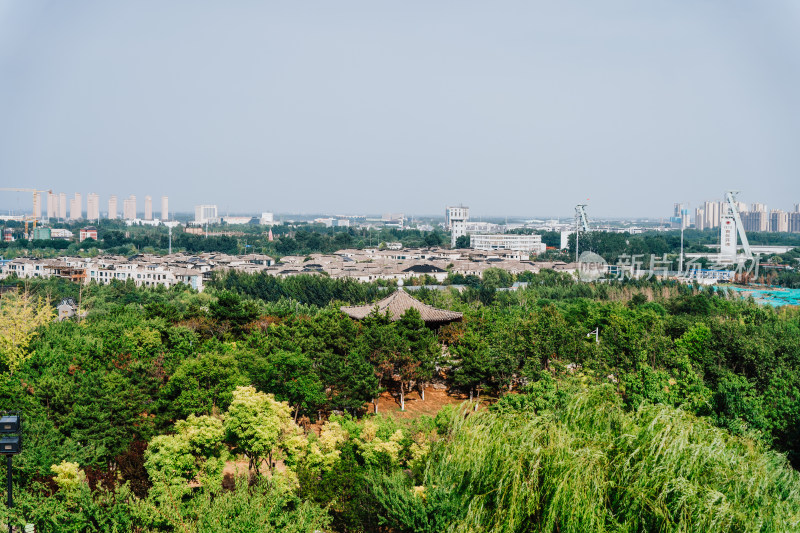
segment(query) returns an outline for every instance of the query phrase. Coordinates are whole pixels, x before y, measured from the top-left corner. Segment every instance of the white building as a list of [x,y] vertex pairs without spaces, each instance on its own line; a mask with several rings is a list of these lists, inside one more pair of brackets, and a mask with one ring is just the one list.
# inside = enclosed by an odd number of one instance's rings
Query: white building
[[261,215],[260,220],[260,224],[263,225],[273,225],[274,223],[274,214],[270,212],[262,212]]
[[253,217],[247,216],[226,216],[222,217],[222,221],[230,225],[240,225],[249,224]]
[[65,219],[68,217],[67,202],[67,197],[66,193],[59,193],[59,213],[58,217],[61,219]]
[[542,241],[541,235],[494,234],[488,235],[472,235],[470,238],[472,249],[491,251],[492,250],[511,250],[537,254],[544,253],[547,247]]
[[70,213],[69,220],[79,220],[83,218],[82,205],[82,195],[76,192],[74,197],[70,203]]
[[161,199],[161,221],[165,221],[169,220],[168,197],[166,196],[162,196]]
[[58,196],[50,191],[47,198],[47,216],[54,219],[59,218]]
[[126,220],[132,220],[136,219],[137,212],[136,199],[136,195],[130,195],[129,198],[125,199],[123,203],[123,218]]
[[451,206],[446,208],[446,216],[445,225],[446,229],[451,231],[451,247],[455,247],[457,239],[462,236],[467,235],[467,231],[466,224],[469,219],[469,208],[462,205],[463,206]]
[[99,195],[95,193],[89,193],[87,197],[87,220],[99,220],[100,213],[99,208]]
[[145,196],[144,211],[144,219],[149,221],[153,220],[153,216],[152,197],[148,195]]
[[789,232],[789,213],[781,210],[772,210],[770,213],[770,231],[775,232]]
[[466,234],[469,235],[478,234],[501,233],[502,229],[501,225],[488,222],[471,221],[464,222]]
[[39,192],[33,192],[33,217],[37,219],[37,220],[42,218],[42,194]]
[[702,231],[706,228],[706,219],[704,209],[699,207],[695,209],[695,229]]
[[117,218],[118,214],[118,203],[116,195],[111,195],[108,201],[108,218],[113,220]]
[[219,219],[217,213],[217,205],[199,205],[195,207],[195,217],[194,224],[218,223]]

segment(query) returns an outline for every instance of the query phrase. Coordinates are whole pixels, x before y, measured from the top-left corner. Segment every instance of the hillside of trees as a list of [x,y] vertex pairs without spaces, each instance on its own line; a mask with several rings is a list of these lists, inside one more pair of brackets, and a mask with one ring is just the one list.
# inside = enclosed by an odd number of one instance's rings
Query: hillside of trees
[[[413,295],[431,305],[464,312],[464,320],[432,330],[412,311],[395,322],[377,313],[357,323],[339,311],[339,306],[374,302],[395,288],[308,275],[285,279],[237,274],[220,277],[202,294],[185,287],[146,289],[120,283],[79,287],[61,280],[5,280],[20,290],[4,292],[0,303],[0,408],[24,412],[24,451],[14,458],[15,508],[0,507],[0,522],[35,523],[39,531],[337,531],[341,532],[530,531],[793,531],[800,526],[800,313],[796,308],[764,308],[718,291],[644,280],[585,285],[555,271],[523,275],[528,287],[517,291],[495,291],[513,281],[493,272],[460,292],[420,290]],[[400,417],[376,410],[381,393],[391,393],[398,403],[411,391],[421,391],[435,384],[464,399],[432,416]],[[86,316],[55,322],[53,306],[64,297],[74,298]]]

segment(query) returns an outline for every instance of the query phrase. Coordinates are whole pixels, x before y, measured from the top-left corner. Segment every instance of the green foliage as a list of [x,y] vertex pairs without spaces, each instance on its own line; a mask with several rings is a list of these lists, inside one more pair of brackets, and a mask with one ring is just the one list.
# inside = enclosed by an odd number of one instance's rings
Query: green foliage
[[47,300],[38,301],[26,292],[20,295],[13,293],[4,296],[0,301],[0,371],[12,374],[30,357],[29,346],[37,333],[37,329],[51,321],[55,315]]
[[258,472],[260,468],[261,460],[266,457],[270,460],[270,470],[273,452],[292,423],[290,407],[285,403],[276,401],[273,395],[268,395],[257,391],[252,387],[238,387],[233,393],[233,399],[226,414],[224,424],[227,438],[234,446],[234,450],[245,454],[250,460],[251,468]]
[[326,403],[326,398],[323,385],[316,373],[312,359],[299,351],[293,351],[277,350],[269,355],[264,361],[263,370],[257,377],[256,385],[262,390],[270,390],[279,401],[286,401],[295,411],[295,421],[300,411],[309,412],[315,411]]
[[218,493],[202,490],[186,501],[172,498],[157,503],[150,499],[135,503],[133,508],[137,525],[145,531],[170,531],[216,533],[235,531],[249,532],[302,533],[325,530],[331,521],[324,509],[310,502],[303,501],[291,492],[279,478],[261,479],[251,486],[244,477],[236,480],[235,490]]
[[538,414],[456,414],[451,423],[450,437],[434,445],[427,466],[418,480],[399,474],[383,475],[374,485],[375,494],[386,514],[386,523],[398,531],[657,531],[784,531],[796,528],[800,520],[800,478],[781,457],[752,441],[731,436],[679,410],[663,406],[649,406],[627,414],[610,388],[602,387],[572,397],[564,409]]
[[231,354],[201,353],[195,357],[184,360],[176,369],[160,392],[160,401],[164,410],[172,419],[185,417],[191,414],[209,414],[226,409],[233,399],[233,389],[249,383],[239,370],[235,356]]
[[70,492],[76,491],[86,480],[85,474],[79,467],[78,463],[62,461],[60,464],[51,466],[51,470],[56,474],[54,481],[60,489]]
[[[580,284],[564,273],[526,273],[527,288],[482,296],[478,289],[415,292],[428,304],[464,312],[464,321],[433,331],[413,312],[395,322],[377,314],[357,323],[342,314],[331,300],[372,301],[385,294],[376,284],[343,283],[320,276],[292,281],[243,276],[200,295],[186,288],[142,289],[129,284],[87,285],[81,290],[86,319],[43,323],[35,332],[19,365],[0,382],[0,403],[24,411],[25,448],[14,460],[20,518],[35,519],[45,531],[165,531],[214,526],[197,514],[202,511],[225,525],[236,519],[273,521],[304,509],[340,531],[486,529],[475,524],[512,524],[523,515],[532,529],[633,530],[747,530],[740,517],[749,515],[762,531],[779,530],[778,512],[792,519],[793,474],[767,446],[800,461],[800,320],[798,310],[762,308],[719,291],[650,282]],[[435,379],[489,401],[488,415],[443,410],[435,419],[412,425],[386,416],[357,421],[381,388],[403,391]],[[230,452],[246,454],[255,470],[265,459],[282,460],[287,468],[271,485],[234,495],[220,484],[222,462]],[[58,490],[51,467],[68,463],[84,471],[87,479],[73,490]],[[32,298],[78,293],[74,285],[32,279],[27,285]],[[303,432],[291,420],[322,422],[322,436]],[[250,502],[275,502],[275,510],[246,510]],[[477,288],[510,281],[492,273]],[[258,280],[270,301],[258,301]],[[536,503],[523,496],[520,487],[539,497]],[[600,345],[586,334],[599,328]],[[753,489],[742,487],[738,480],[750,477]],[[331,416],[337,409],[351,416]],[[786,502],[774,497],[782,489]]]

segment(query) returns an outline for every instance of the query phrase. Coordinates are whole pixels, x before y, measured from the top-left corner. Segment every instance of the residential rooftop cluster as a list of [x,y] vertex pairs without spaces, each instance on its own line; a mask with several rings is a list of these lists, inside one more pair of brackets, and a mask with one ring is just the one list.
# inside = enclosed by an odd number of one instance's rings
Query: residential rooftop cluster
[[161,286],[169,287],[183,283],[201,292],[214,271],[233,270],[250,273],[264,272],[271,275],[282,277],[304,274],[327,275],[333,278],[349,278],[361,281],[391,280],[396,281],[427,275],[441,282],[450,273],[481,276],[487,268],[497,268],[516,274],[527,271],[536,272],[545,268],[564,271],[575,271],[575,265],[561,262],[531,262],[527,254],[509,250],[490,251],[462,249],[454,250],[436,247],[429,248],[341,250],[331,254],[312,254],[308,256],[283,256],[279,262],[267,255],[253,254],[238,256],[219,253],[205,253],[194,255],[180,253],[163,256],[142,254],[127,258],[122,256],[102,256],[90,258],[64,257],[53,259],[19,258],[6,261],[0,267],[0,280],[14,274],[21,278],[63,278],[78,282],[107,284],[115,280],[122,282],[132,281],[138,286],[152,287]]

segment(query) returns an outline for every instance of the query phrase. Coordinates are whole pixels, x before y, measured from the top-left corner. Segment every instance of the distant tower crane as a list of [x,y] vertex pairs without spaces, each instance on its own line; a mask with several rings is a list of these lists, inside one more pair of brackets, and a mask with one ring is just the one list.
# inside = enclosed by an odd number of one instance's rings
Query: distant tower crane
[[35,195],[38,193],[48,193],[52,194],[52,190],[40,190],[32,188],[15,188],[1,187],[0,191],[19,192],[31,192],[34,196],[34,203],[35,201]]

